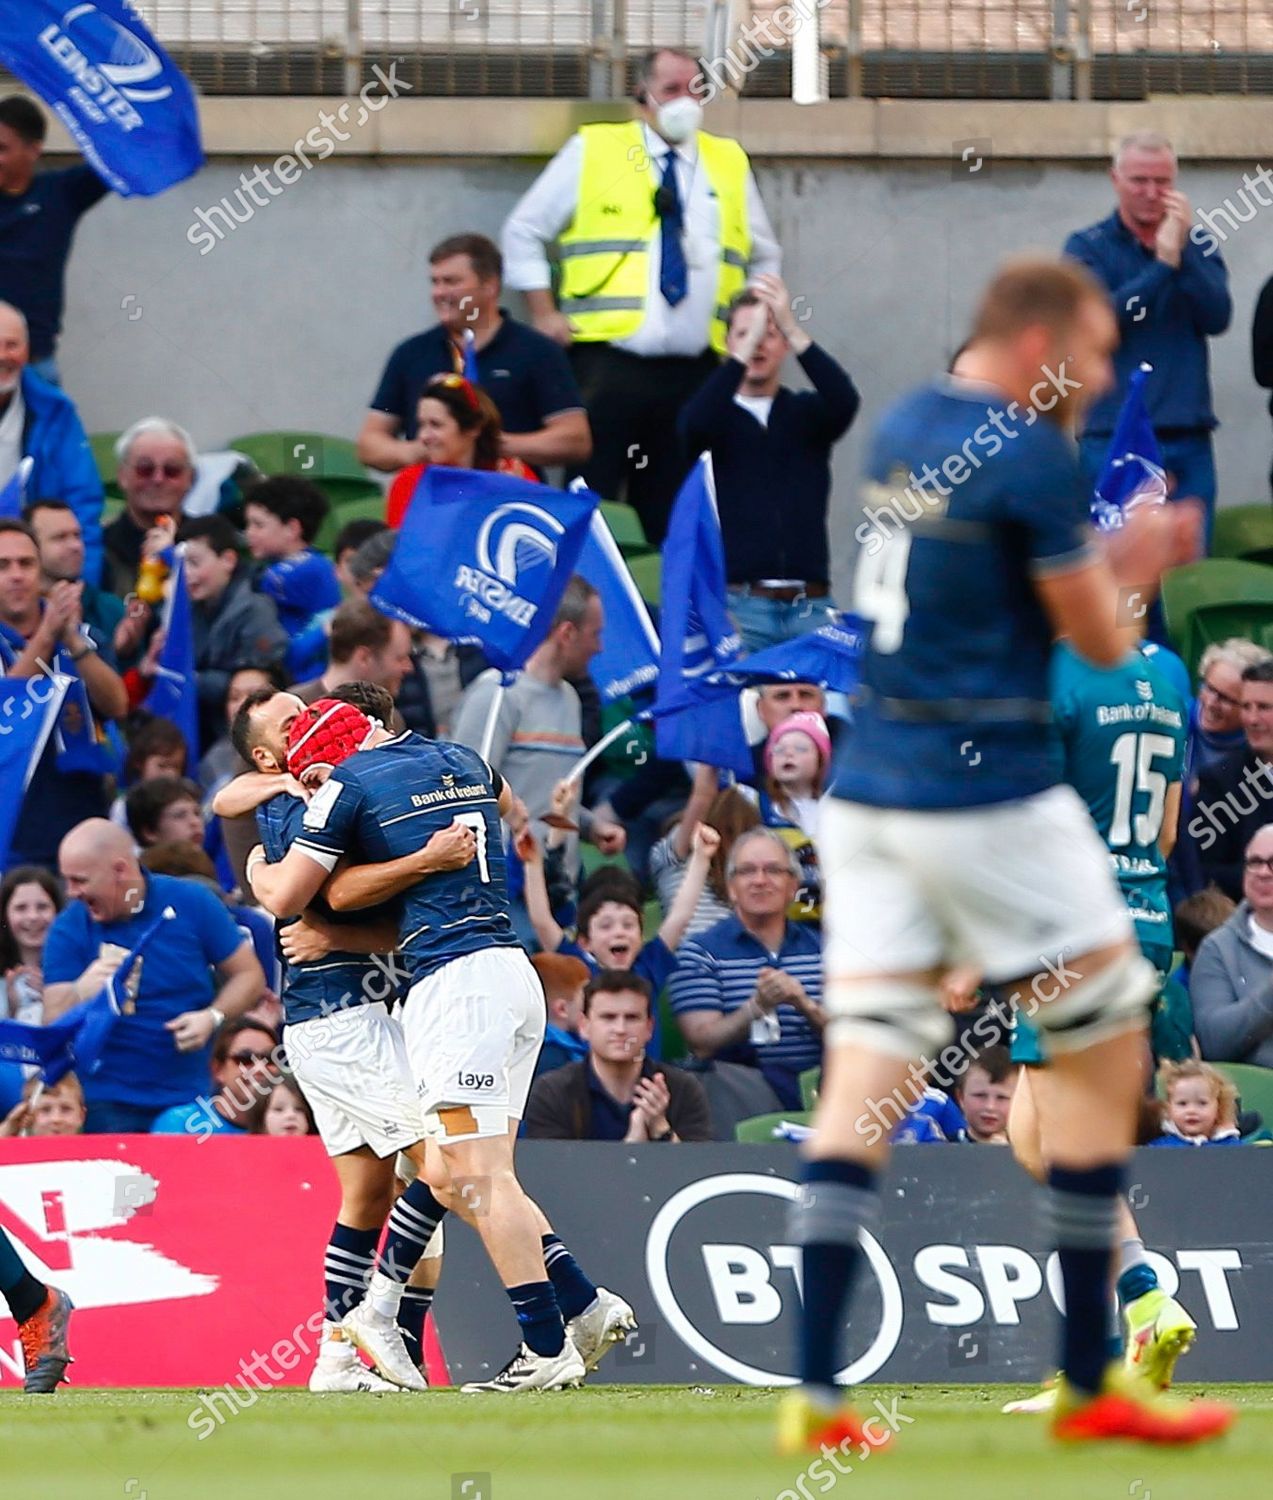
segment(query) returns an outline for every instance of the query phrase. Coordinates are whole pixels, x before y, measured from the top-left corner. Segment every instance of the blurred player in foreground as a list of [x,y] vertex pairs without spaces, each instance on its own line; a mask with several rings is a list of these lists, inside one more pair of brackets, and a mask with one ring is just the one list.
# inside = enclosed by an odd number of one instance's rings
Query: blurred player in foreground
[[7,1233],[0,1228],[0,1291],[17,1326],[23,1354],[25,1375],[23,1390],[27,1394],[52,1393],[65,1378],[66,1366],[73,1361],[68,1346],[68,1327],[73,1305],[65,1292],[40,1282],[27,1271]]
[[1107,1358],[1107,1283],[1137,1109],[1153,970],[1140,954],[1104,848],[1077,793],[1063,785],[1047,679],[1054,638],[1064,635],[1081,658],[1111,668],[1135,646],[1139,632],[1120,590],[1153,594],[1165,569],[1194,555],[1199,519],[1195,506],[1145,507],[1101,544],[1089,528],[1089,498],[1070,437],[1077,409],[1109,387],[1118,327],[1104,294],[1080,269],[1034,258],[1005,265],[984,294],[958,377],[948,376],[904,398],[881,419],[868,457],[867,522],[855,583],[855,608],[872,623],[854,732],[843,745],[820,840],[826,881],[827,1063],[792,1236],[804,1248],[799,1389],[784,1399],[777,1438],[784,1454],[871,1439],[836,1387],[837,1345],[861,1254],[857,1233],[874,1221],[888,1141],[863,1127],[870,1101],[890,1096],[920,1054],[936,1055],[951,1033],[936,996],[943,970],[964,963],[1034,996],[1050,1057],[1048,1086],[1038,1100],[1049,1153],[1047,1191],[1066,1304],[1053,1431],[1058,1438],[1190,1442],[1222,1433],[1233,1420],[1229,1407],[1163,1396]]

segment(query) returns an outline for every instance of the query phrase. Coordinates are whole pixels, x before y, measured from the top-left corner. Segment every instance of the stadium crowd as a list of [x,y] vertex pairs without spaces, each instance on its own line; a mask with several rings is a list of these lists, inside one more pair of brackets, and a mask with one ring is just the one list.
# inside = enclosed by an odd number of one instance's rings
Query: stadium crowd
[[[46,1023],[95,993],[166,908],[176,912],[137,966],[100,1068],[39,1093],[20,1066],[0,1062],[0,1135],[146,1130],[209,1136],[309,1133],[314,1118],[288,1071],[279,997],[286,964],[244,875],[256,821],[214,812],[216,796],[250,767],[231,732],[245,703],[287,688],[307,704],[370,683],[392,699],[389,727],[479,747],[521,800],[510,847],[516,919],[546,991],[549,1026],[523,1128],[529,1137],[675,1143],[732,1138],[739,1121],[768,1114],[803,1120],[823,1053],[818,815],[853,708],[813,683],[769,683],[744,694],[755,755],[751,778],[656,758],[639,732],[572,781],[574,763],[636,704],[605,704],[588,672],[607,630],[600,594],[583,576],[571,580],[545,638],[503,696],[480,648],[410,629],[369,602],[422,474],[432,465],[504,472],[538,481],[580,473],[605,499],[633,506],[650,549],[662,543],[674,497],[698,452],[712,454],[731,615],[749,653],[795,638],[833,619],[830,552],[831,454],[860,406],[854,379],[796,309],[781,276],[781,252],[742,148],[701,131],[690,89],[697,61],[666,49],[647,60],[632,121],[585,127],[564,146],[508,217],[500,244],[471,230],[441,239],[428,259],[436,323],[391,351],[356,442],[359,459],[390,478],[382,518],[343,518],[320,481],[239,466],[211,485],[194,436],[166,417],[142,414],[115,443],[115,515],[55,357],[62,276],[76,220],[101,194],[89,167],[37,174],[44,115],[25,98],[0,99],[0,188],[47,202],[34,264],[0,247],[0,489],[32,458],[22,516],[0,517],[0,660],[11,679],[63,674],[75,683],[25,791],[0,885],[0,1015]],[[1195,697],[1186,667],[1161,643],[1144,675],[1178,712],[1167,806],[1179,812],[1167,876],[1180,934],[1166,911],[1156,936],[1165,981],[1153,1027],[1163,1095],[1143,1134],[1166,1145],[1233,1142],[1260,1128],[1214,1063],[1273,1067],[1273,821],[1260,780],[1273,764],[1273,653],[1236,638],[1202,654]],[[1145,395],[1172,493],[1216,503],[1207,345],[1233,318],[1224,260],[1197,243],[1169,142],[1146,132],[1122,143],[1113,167],[1114,212],[1070,237],[1065,249],[1107,287],[1119,318],[1118,387],[1089,414],[1081,451],[1095,483],[1132,371],[1153,364]],[[1003,1143],[1015,1077],[1001,998],[953,975],[947,989],[962,1039],[958,1066],[935,1064],[892,1126],[898,1141]],[[197,667],[197,744],[146,705],[161,673],[163,602],[175,543],[182,545]],[[1257,379],[1270,385],[1270,287],[1252,330]],[[505,275],[531,311],[524,324],[501,305]],[[563,272],[554,298],[547,254],[553,244]],[[785,385],[796,362],[808,388]]]

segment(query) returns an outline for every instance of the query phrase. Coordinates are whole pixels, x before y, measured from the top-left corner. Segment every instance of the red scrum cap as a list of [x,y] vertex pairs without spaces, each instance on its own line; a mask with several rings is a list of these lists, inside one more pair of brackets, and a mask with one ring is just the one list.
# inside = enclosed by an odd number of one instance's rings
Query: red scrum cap
[[289,730],[287,761],[288,770],[297,777],[314,766],[335,767],[365,746],[376,728],[369,718],[352,705],[336,699],[322,698],[313,703],[295,718]]

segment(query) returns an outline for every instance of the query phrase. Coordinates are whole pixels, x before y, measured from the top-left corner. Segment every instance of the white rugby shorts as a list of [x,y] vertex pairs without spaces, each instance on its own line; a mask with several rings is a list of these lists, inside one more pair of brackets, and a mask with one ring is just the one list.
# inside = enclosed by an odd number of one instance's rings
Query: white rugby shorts
[[382,1159],[391,1156],[423,1139],[423,1120],[411,1073],[403,1031],[381,1002],[346,1008],[285,1027],[283,1041],[289,1065],[313,1111],[319,1135],[329,1155],[336,1156],[366,1144]]
[[491,947],[452,960],[411,986],[402,1015],[408,1057],[428,1135],[441,1143],[507,1134],[509,1121],[522,1119],[547,1021],[543,986],[521,947]]
[[1078,794],[1069,785],[1056,785],[1034,796],[990,806],[938,811],[879,808],[830,798],[823,804],[819,843],[824,886],[824,962],[829,979],[900,973],[959,963],[975,964],[990,982],[1005,982],[1045,972],[1048,964],[1135,938],[1129,913],[1111,871],[1108,852]]

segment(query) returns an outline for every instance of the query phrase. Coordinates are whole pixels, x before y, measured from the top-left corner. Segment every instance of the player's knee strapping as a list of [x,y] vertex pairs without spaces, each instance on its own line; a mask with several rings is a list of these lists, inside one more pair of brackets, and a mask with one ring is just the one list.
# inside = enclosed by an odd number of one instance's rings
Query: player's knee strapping
[[1048,1052],[1055,1054],[1080,1051],[1147,1023],[1149,1004],[1157,990],[1157,972],[1139,952],[1127,951],[1096,974],[1077,981],[1037,1007],[1029,1017],[1046,1036]]
[[828,1045],[852,1044],[889,1056],[905,1060],[938,1053],[952,1038],[952,1021],[938,1005],[934,985],[897,978],[874,977],[861,979],[833,978],[826,987],[827,1022],[825,1032]]

